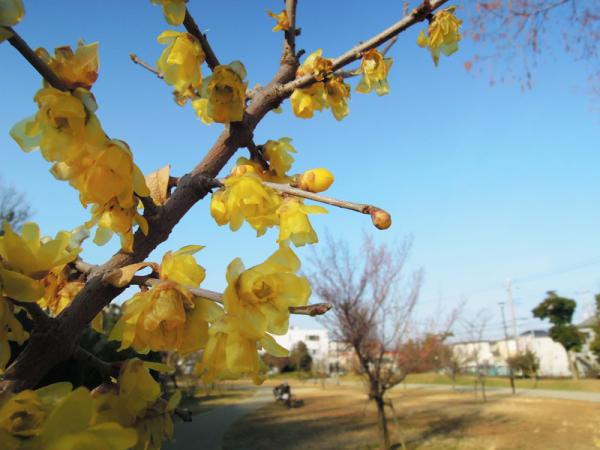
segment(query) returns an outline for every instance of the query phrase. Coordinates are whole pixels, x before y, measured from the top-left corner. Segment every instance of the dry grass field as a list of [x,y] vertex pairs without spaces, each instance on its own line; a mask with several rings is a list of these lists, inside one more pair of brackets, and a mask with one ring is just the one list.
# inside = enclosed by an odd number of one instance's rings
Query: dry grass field
[[[396,420],[392,419],[390,425],[395,448],[411,450],[585,450],[600,448],[600,404],[576,401],[517,397],[490,393],[488,403],[483,403],[472,394],[418,390],[405,390],[401,388],[393,391],[391,396],[396,412]],[[357,386],[328,386],[324,389],[311,383],[292,383],[293,394],[304,401],[304,406],[290,409],[271,403],[235,423],[226,434],[223,443],[223,449],[267,450],[344,449],[377,449],[376,415],[373,406],[366,403],[366,397]]]

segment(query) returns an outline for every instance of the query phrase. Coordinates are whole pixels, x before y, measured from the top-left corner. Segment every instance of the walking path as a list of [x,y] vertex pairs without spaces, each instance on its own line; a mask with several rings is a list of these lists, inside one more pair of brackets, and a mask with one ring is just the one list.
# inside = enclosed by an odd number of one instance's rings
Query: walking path
[[[587,401],[600,403],[600,393],[594,392],[535,389],[517,388],[516,395],[519,396],[549,398]],[[435,384],[406,384],[407,389],[417,389],[441,391],[453,391],[453,389],[451,385]],[[486,393],[501,394],[512,394],[511,388],[486,387]],[[458,392],[473,392],[473,388],[468,386],[456,386],[454,391]],[[404,388],[400,384],[396,389],[398,390]]]
[[242,417],[254,411],[267,403],[273,401],[272,389],[266,388],[257,389],[255,395],[236,404],[221,406],[194,416],[191,423],[176,422],[174,434],[175,440],[171,442],[165,442],[162,448],[166,450],[221,450],[223,437],[228,428],[236,421]]

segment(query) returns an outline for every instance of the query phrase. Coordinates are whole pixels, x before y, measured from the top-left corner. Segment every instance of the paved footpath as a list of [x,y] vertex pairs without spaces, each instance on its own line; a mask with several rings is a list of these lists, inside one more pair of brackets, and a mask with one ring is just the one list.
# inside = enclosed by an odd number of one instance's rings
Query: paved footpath
[[193,416],[191,423],[176,422],[174,434],[175,438],[174,442],[165,442],[162,448],[166,450],[221,450],[223,437],[228,428],[237,420],[259,408],[269,402],[274,402],[271,388],[261,388],[256,391],[255,395],[236,404],[220,406],[200,414]]
[[[550,390],[544,389],[535,389],[517,388],[516,393],[517,396],[561,399],[586,401],[600,403],[600,393],[593,392],[575,391]],[[439,384],[412,384],[410,383],[406,385],[407,389],[416,389],[442,391],[453,391],[452,386]],[[495,394],[512,394],[511,388],[486,387],[486,393]],[[456,386],[455,392],[473,393],[473,388],[468,386]],[[403,385],[399,385],[394,389],[398,390],[403,389]]]

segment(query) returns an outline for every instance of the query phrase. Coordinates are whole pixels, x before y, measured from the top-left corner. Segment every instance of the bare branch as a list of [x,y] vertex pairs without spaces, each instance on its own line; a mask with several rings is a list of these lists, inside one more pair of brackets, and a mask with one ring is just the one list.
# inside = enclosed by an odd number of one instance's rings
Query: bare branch
[[214,70],[220,63],[208,41],[205,34],[201,32],[198,26],[193,18],[186,8],[186,13],[185,18],[183,24],[187,31],[189,33],[198,39],[205,54],[206,58],[206,62],[210,69]]
[[[426,19],[430,14],[449,0],[435,0],[431,2],[427,0],[408,15],[387,29],[375,36],[354,47],[339,57],[333,60],[332,65],[332,69],[334,72],[361,57],[362,53],[370,49],[375,48],[388,41],[404,31],[413,25]],[[285,84],[281,90],[281,95],[284,97],[290,96],[294,89],[305,87],[316,81],[314,74],[308,74]]]
[[104,361],[81,347],[77,347],[73,354],[74,358],[83,363],[93,367],[98,371],[105,380],[109,380],[113,377],[118,377],[121,364],[120,362],[113,363]]
[[26,310],[33,321],[35,327],[42,327],[47,326],[52,319],[47,315],[37,303],[33,302],[26,302],[18,301],[14,299],[9,299],[13,304]]
[[163,79],[163,74],[162,74],[155,68],[151,65],[147,63],[140,58],[135,54],[131,52],[130,56],[131,60],[136,64],[142,67],[152,73],[156,75],[158,78]]
[[18,34],[10,27],[1,27],[12,33],[12,37],[8,39],[9,43],[28,61],[49,84],[55,88],[64,91],[70,90],[70,87],[59,78],[52,70]]

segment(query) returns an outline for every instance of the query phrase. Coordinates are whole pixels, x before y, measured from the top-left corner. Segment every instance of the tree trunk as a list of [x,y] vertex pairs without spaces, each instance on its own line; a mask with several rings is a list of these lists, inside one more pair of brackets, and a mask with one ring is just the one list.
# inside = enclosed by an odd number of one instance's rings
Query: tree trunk
[[380,438],[380,446],[382,450],[390,450],[390,442],[389,433],[386,414],[385,413],[385,407],[383,398],[379,396],[374,398],[377,406],[378,418],[378,423]]
[[574,356],[571,352],[567,352],[568,358],[573,379],[578,380],[579,376]]
[[483,402],[486,402],[487,400],[485,386],[485,379],[484,377],[480,377],[479,383],[480,381],[481,390],[482,394]]

